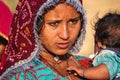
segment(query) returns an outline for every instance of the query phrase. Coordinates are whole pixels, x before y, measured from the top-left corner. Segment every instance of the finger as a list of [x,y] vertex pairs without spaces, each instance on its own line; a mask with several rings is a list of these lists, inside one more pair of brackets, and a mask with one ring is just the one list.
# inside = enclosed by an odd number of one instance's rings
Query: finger
[[75,72],[77,68],[73,66],[71,66],[66,69],[68,70],[75,70]]

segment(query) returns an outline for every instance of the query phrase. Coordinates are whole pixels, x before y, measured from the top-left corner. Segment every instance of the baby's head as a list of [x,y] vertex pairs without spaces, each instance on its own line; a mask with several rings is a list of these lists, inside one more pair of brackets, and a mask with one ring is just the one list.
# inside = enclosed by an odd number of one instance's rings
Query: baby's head
[[105,46],[105,47],[114,48],[120,49],[120,14],[114,13],[109,13],[107,14],[103,17],[99,19],[95,25],[95,32],[96,30],[95,35],[95,41],[96,43],[100,42],[102,46],[97,45],[100,47]]

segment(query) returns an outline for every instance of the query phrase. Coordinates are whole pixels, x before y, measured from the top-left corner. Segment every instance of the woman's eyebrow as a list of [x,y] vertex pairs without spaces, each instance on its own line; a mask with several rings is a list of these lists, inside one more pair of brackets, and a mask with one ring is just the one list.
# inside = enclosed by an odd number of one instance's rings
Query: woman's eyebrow
[[58,23],[62,21],[62,20],[46,20],[45,23],[47,21],[47,23],[56,22]]
[[69,19],[71,20],[79,20],[80,18],[80,16],[77,17]]
[[[46,20],[44,21],[53,22],[61,22],[63,20],[59,19],[54,19],[52,20]],[[80,18],[80,16],[76,17],[69,19],[69,21],[72,20],[79,20]]]

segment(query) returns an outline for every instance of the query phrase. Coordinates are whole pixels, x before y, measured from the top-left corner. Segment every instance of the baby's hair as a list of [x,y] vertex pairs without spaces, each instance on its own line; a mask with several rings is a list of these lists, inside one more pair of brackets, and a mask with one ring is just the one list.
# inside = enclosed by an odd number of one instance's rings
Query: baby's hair
[[101,18],[99,18],[99,19],[95,25],[94,27],[95,31],[95,40],[96,42],[100,42],[107,47],[114,48],[120,48],[120,14],[116,13],[107,13],[106,15]]

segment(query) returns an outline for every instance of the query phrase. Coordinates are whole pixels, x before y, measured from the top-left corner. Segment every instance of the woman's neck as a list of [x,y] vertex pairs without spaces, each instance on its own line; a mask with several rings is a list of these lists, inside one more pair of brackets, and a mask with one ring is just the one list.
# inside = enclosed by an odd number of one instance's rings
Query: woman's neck
[[[44,52],[42,52],[40,56],[41,58],[40,59],[53,71],[57,73],[57,74],[63,76],[61,77],[66,77],[70,79],[71,80],[79,80],[77,76],[75,76],[72,74],[68,74],[67,69],[69,66],[79,66],[78,62],[74,59],[74,57],[69,54],[61,55],[63,56],[57,56],[59,55],[53,56],[52,54]],[[54,59],[56,56],[60,58],[57,60]]]
[[61,55],[57,55],[45,52],[44,50],[40,55],[40,56],[48,61],[56,62],[59,61],[63,61],[68,59],[70,55],[69,54]]
[[43,51],[40,55],[41,57],[49,61],[54,61],[54,56],[48,53],[44,52]]

